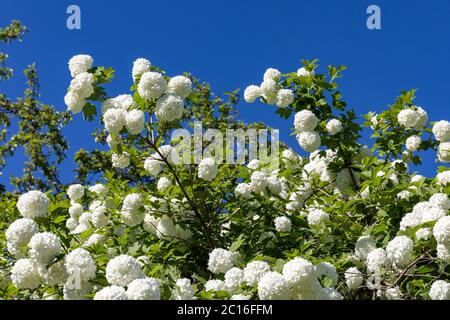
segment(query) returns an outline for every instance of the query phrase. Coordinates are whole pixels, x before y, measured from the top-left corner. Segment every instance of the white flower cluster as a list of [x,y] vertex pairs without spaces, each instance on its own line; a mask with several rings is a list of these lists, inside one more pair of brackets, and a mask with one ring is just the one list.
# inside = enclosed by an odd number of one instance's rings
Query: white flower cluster
[[86,102],[86,99],[94,93],[94,86],[93,88],[94,77],[92,73],[86,72],[92,67],[93,61],[92,56],[86,55],[76,55],[69,60],[69,69],[73,78],[70,85],[69,90],[64,99],[67,106],[73,113],[77,113],[81,112]]
[[214,159],[210,157],[207,157],[202,159],[198,166],[198,177],[207,181],[212,181],[216,177],[218,170],[217,166]]
[[288,217],[282,216],[275,218],[274,222],[276,231],[281,232],[290,232],[291,230],[292,224],[291,220]]
[[123,169],[129,166],[130,164],[130,157],[128,153],[126,152],[121,153],[123,154],[119,154],[113,153],[111,158],[113,167]]
[[42,217],[46,216],[50,205],[50,200],[45,193],[36,190],[32,190],[20,196],[17,202],[17,208],[23,217],[32,219],[38,217]]
[[216,248],[209,254],[208,269],[215,274],[224,273],[233,268],[236,262],[239,257],[239,253],[229,251],[221,248]]
[[144,219],[144,212],[140,209],[142,205],[142,198],[141,194],[137,193],[133,193],[127,195],[124,200],[121,212],[121,217],[123,222],[128,226],[132,227],[137,225],[141,223]]
[[311,153],[318,149],[321,143],[320,135],[313,130],[317,127],[319,121],[317,117],[309,110],[303,110],[296,113],[294,120],[294,126],[297,133],[297,139],[300,146],[306,151]]
[[425,110],[420,107],[416,106],[414,106],[406,109],[402,109],[397,116],[397,119],[400,124],[404,127],[408,129],[409,128],[419,129],[422,128],[428,119],[428,115]]

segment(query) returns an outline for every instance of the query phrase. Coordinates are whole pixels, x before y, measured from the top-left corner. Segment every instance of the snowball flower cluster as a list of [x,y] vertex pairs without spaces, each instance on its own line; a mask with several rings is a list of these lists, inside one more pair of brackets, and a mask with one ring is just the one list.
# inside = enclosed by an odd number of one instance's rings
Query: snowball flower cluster
[[40,279],[38,271],[38,266],[36,262],[30,259],[19,259],[14,265],[11,269],[11,280],[15,287],[19,289],[33,289],[37,288],[40,284]]
[[46,215],[48,211],[50,203],[50,200],[45,193],[36,190],[32,190],[20,196],[17,202],[17,208],[22,216],[25,218],[31,218],[42,217]]
[[170,93],[174,94],[182,98],[182,99],[186,99],[190,94],[192,90],[192,83],[190,79],[186,77],[182,76],[176,76],[172,78],[171,78],[168,83],[167,92]]
[[130,164],[130,158],[128,153],[124,152],[121,154],[112,153],[112,165],[113,167],[123,169],[129,166]]
[[263,261],[254,261],[249,263],[248,263],[244,269],[244,279],[247,284],[251,286],[255,285],[259,282],[263,275],[270,271],[270,267],[267,262]]
[[244,98],[247,103],[252,103],[261,96],[261,90],[258,86],[254,85],[251,85],[247,87],[244,92]]
[[398,236],[391,240],[388,244],[386,248],[387,257],[394,263],[399,267],[403,267],[407,265],[412,261],[413,247],[413,241],[405,236]]
[[438,151],[438,160],[443,163],[447,163],[450,162],[450,141],[448,142],[442,142],[439,144]]
[[142,278],[140,279],[136,279],[130,282],[127,289],[126,293],[129,299],[134,300],[160,300],[160,285],[159,281],[153,278]]
[[304,110],[300,111],[295,114],[294,122],[294,126],[297,132],[310,132],[314,130],[317,126],[319,121],[317,117],[314,114],[314,113],[309,110]]
[[328,221],[330,217],[329,216],[327,213],[320,209],[312,209],[308,211],[307,219],[309,226],[313,227],[314,226],[318,226],[322,224],[326,221]]
[[121,110],[127,111],[131,108],[136,106],[136,104],[133,99],[133,96],[129,94],[122,94],[113,98],[109,98],[104,101],[102,105],[102,112],[103,114],[108,110],[112,108],[123,109]]
[[68,63],[70,72],[73,78],[77,76],[77,75],[81,73],[86,72],[91,68],[93,63],[93,59],[90,55],[80,54],[81,55],[76,55],[71,58]]
[[13,222],[8,228],[5,233],[6,238],[7,242],[8,251],[15,255],[19,254],[21,247],[27,245],[30,240],[33,236],[39,232],[38,226],[34,220],[27,218],[22,218]]
[[132,75],[133,81],[135,81],[143,74],[150,71],[151,63],[150,61],[144,58],[139,58],[134,61],[132,69]]
[[74,277],[79,277],[83,281],[87,281],[94,278],[97,269],[95,263],[94,259],[92,257],[89,252],[81,248],[77,248],[66,255],[64,261],[65,265],[68,275],[72,275]]
[[387,266],[388,262],[388,258],[385,250],[381,248],[377,248],[369,252],[367,256],[366,262],[367,270],[370,272],[376,272],[380,271],[380,269]]
[[429,297],[430,295],[431,300],[450,300],[450,284],[446,281],[442,280],[438,280],[433,283],[429,292]]
[[306,69],[307,68],[302,67],[297,70],[297,76],[302,77],[309,77],[314,75],[316,73],[313,71],[311,72]]
[[366,260],[369,253],[375,249],[376,249],[376,243],[374,239],[373,239],[369,236],[363,236],[359,237],[355,245],[355,254],[361,261],[365,261]]
[[133,193],[127,195],[124,200],[121,212],[121,217],[123,222],[128,226],[132,227],[137,225],[141,223],[144,219],[144,212],[141,211],[140,208],[142,205],[142,198],[141,194],[137,193]]
[[33,236],[28,244],[29,248],[29,256],[37,261],[45,264],[50,262],[57,256],[61,253],[62,248],[61,243],[58,237],[52,233],[48,232],[44,232],[42,233],[38,233]]
[[166,177],[162,177],[158,180],[157,185],[157,189],[162,192],[167,190],[168,189],[172,186],[172,183],[170,179]]
[[109,261],[106,267],[106,278],[108,282],[112,285],[127,286],[134,280],[143,278],[144,276],[139,263],[136,259],[128,255],[123,254],[116,257]]
[[281,89],[277,92],[276,99],[276,105],[280,108],[285,108],[294,102],[294,95],[292,91],[288,89]]
[[144,168],[149,174],[153,176],[157,176],[162,170],[162,166],[160,161],[151,158],[147,158],[144,162]]
[[[94,93],[94,89],[93,85],[94,81],[94,75],[86,71],[91,67],[92,63],[92,57],[86,56],[81,59],[76,58],[80,56],[76,56],[71,59],[72,64],[69,60],[69,66],[73,78],[70,83],[69,90],[64,99],[65,103],[68,107],[73,113],[77,113],[81,112],[86,102],[86,99]],[[76,59],[72,62],[75,57]]]
[[125,125],[129,133],[136,135],[140,133],[144,128],[145,124],[145,120],[144,111],[134,109],[126,113],[125,118]]
[[94,300],[128,300],[128,298],[124,288],[120,287],[120,286],[113,285],[111,286],[105,287],[96,293],[93,299]]
[[450,140],[450,123],[449,121],[441,120],[433,125],[432,131],[437,141],[444,142]]
[[305,259],[297,257],[286,263],[283,267],[282,273],[284,277],[289,284],[294,287],[308,287],[316,278],[316,267],[310,262]]
[[331,120],[327,122],[326,127],[327,132],[331,135],[333,136],[337,134],[342,131],[343,128],[342,125],[341,121],[337,119],[331,119]]
[[84,187],[80,184],[74,184],[68,187],[67,193],[68,197],[73,201],[77,201],[81,199],[83,197],[84,193]]
[[139,95],[145,99],[157,99],[165,93],[167,89],[167,83],[162,74],[155,72],[149,71],[144,73],[143,73],[140,79],[138,86],[138,91]]
[[406,149],[411,152],[416,151],[420,146],[421,142],[422,142],[420,137],[416,135],[414,135],[409,137],[408,137],[406,141]]
[[185,278],[184,278],[176,280],[176,284],[174,290],[172,294],[172,298],[175,300],[191,300],[195,299],[195,294],[194,289],[189,279]]
[[214,159],[210,157],[209,157],[202,159],[198,166],[198,177],[205,180],[210,181],[211,181],[216,177],[218,170],[217,166]]
[[291,221],[288,217],[282,216],[275,218],[274,222],[276,231],[281,232],[290,232],[292,226],[292,222]]
[[235,264],[239,254],[220,248],[216,248],[209,254],[208,269],[215,274],[224,273],[231,269]]
[[156,105],[157,107],[155,114],[158,119],[164,122],[168,122],[176,120],[181,118],[183,113],[183,102],[182,98],[174,94],[168,93],[163,96],[158,100]]
[[291,295],[290,287],[287,282],[282,275],[277,272],[272,272],[272,271],[265,274],[258,283],[258,295],[261,300],[286,300],[290,299]]
[[364,278],[361,272],[356,267],[352,267],[346,270],[344,275],[346,283],[350,290],[351,289],[356,289],[361,286],[364,280]]
[[244,282],[244,271],[241,269],[234,267],[233,267],[225,273],[224,278],[224,283],[226,291],[230,292],[234,292],[239,289],[240,285]]

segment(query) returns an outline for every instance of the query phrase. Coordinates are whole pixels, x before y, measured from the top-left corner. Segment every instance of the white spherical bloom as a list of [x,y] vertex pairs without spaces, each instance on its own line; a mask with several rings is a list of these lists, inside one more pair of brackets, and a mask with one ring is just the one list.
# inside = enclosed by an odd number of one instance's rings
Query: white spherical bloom
[[108,188],[102,184],[97,184],[95,185],[90,187],[89,190],[89,191],[94,193],[101,198],[105,198],[108,193]]
[[378,248],[371,251],[370,252],[367,256],[366,263],[368,272],[377,272],[382,268],[387,266],[388,264],[388,260],[387,255],[385,250],[381,248]]
[[175,76],[169,80],[167,90],[168,93],[171,93],[181,97],[183,99],[187,98],[190,94],[192,90],[192,83],[190,79],[186,77],[182,76]]
[[321,225],[322,224],[330,219],[329,215],[327,213],[320,209],[312,209],[308,211],[307,220],[310,227],[317,226]]
[[157,235],[156,234],[156,229],[158,225],[159,221],[159,219],[154,217],[153,215],[147,214],[144,216],[143,227],[147,232]]
[[168,160],[169,163],[173,163],[172,158],[172,154],[177,151],[173,149],[175,148],[174,147],[170,145],[163,145],[158,148],[159,153],[155,152],[155,153],[151,155],[151,158],[155,160],[163,161],[163,159],[161,156],[161,155]]
[[124,288],[119,286],[113,285],[111,286],[105,287],[96,293],[93,299],[94,300],[128,300],[128,298]]
[[267,185],[271,193],[276,195],[280,194],[283,190],[283,183],[281,179],[279,179],[275,176],[269,176],[267,179]]
[[282,275],[277,272],[267,272],[261,279],[258,283],[258,294],[260,300],[289,300],[291,296],[291,293],[289,285]]
[[247,199],[251,198],[251,196],[252,188],[250,184],[246,183],[241,183],[237,185],[234,192],[235,192],[236,197],[243,199]]
[[288,217],[282,216],[275,218],[274,222],[276,231],[281,232],[290,232],[291,230],[292,224],[291,220]]
[[157,101],[156,106],[157,108],[155,114],[158,119],[164,122],[168,122],[180,119],[182,116],[184,108],[184,104],[182,98],[174,94],[168,93],[163,96]]
[[130,164],[130,158],[128,153],[124,152],[123,153],[119,155],[120,154],[113,153],[112,156],[112,165],[113,167],[123,169],[129,166]]
[[397,236],[389,242],[386,248],[387,258],[398,266],[403,267],[407,265],[412,261],[413,249],[413,241],[405,236]]
[[78,92],[71,90],[69,91],[68,91],[64,98],[64,101],[70,111],[71,111],[75,114],[80,113],[83,109],[83,108],[86,103],[86,101]]
[[442,280],[438,280],[433,283],[429,292],[430,299],[433,300],[450,300],[450,283],[446,281]]
[[294,126],[297,132],[310,132],[314,130],[317,126],[319,121],[315,114],[309,110],[304,110],[300,111],[295,114],[294,122]]
[[159,281],[153,278],[144,278],[142,279],[137,279],[128,284],[128,287],[126,292],[129,299],[134,300],[160,300],[160,285]]
[[443,244],[450,244],[450,216],[442,216],[436,223],[433,228],[433,233],[434,237],[438,243]]
[[437,252],[437,258],[441,260],[446,263],[450,263],[450,244],[437,244],[437,248],[436,246]]
[[351,175],[350,173],[350,169],[345,169],[340,171],[336,177],[336,186],[339,191],[340,192],[345,194],[352,187],[353,183],[353,179],[355,179],[357,183],[359,180],[359,175],[354,171],[353,170]]
[[71,58],[68,63],[70,72],[72,77],[76,77],[79,74],[83,72],[87,72],[91,67],[92,69],[93,59],[90,55],[80,54],[81,55],[76,55]]
[[107,137],[106,141],[109,147],[112,149],[116,147],[122,142],[122,137],[120,135],[116,134],[112,135],[110,133]]
[[261,94],[267,101],[270,105],[271,104],[275,102],[275,97],[277,90],[276,82],[273,80],[269,79],[263,81],[260,86]]
[[421,139],[419,136],[415,135],[414,135],[407,138],[406,143],[406,149],[411,152],[415,151],[419,148],[421,143]]
[[252,170],[257,170],[260,166],[260,160],[256,159],[252,159],[247,165],[248,168]]
[[261,90],[258,86],[254,85],[251,85],[247,87],[244,92],[244,98],[247,103],[252,103],[258,98],[261,96]]
[[216,274],[224,273],[231,269],[235,264],[239,254],[220,248],[215,248],[209,255],[208,266],[208,270]]
[[419,116],[415,110],[411,109],[404,109],[399,112],[399,113],[397,117],[398,122],[404,127],[407,128],[411,128],[415,127],[419,119]]
[[171,180],[166,177],[162,177],[158,180],[157,185],[157,189],[162,192],[166,190],[172,186],[172,184]]
[[332,280],[332,282],[331,286],[333,287],[337,284],[338,280],[338,275],[336,269],[334,265],[328,262],[321,262],[315,266],[316,268],[316,272],[317,276],[319,279],[323,276],[324,276]]
[[86,281],[79,282],[81,283],[76,284],[72,281],[69,281],[64,284],[63,291],[63,296],[64,300],[86,300],[91,299],[88,297],[92,292],[93,285]]
[[264,173],[260,171],[254,171],[251,176],[250,179],[251,180],[250,185],[253,191],[257,193],[264,191],[267,186],[267,175]]
[[77,248],[65,256],[65,265],[68,275],[78,278],[82,281],[89,281],[95,277],[96,269],[95,261],[92,257],[89,252],[81,248]]
[[294,92],[293,94],[292,90],[286,89],[281,89],[277,92],[276,99],[276,105],[280,108],[285,108],[287,107],[294,102]]
[[214,159],[210,157],[209,157],[202,159],[198,166],[198,177],[205,180],[210,181],[211,181],[216,177],[218,170],[217,166]]
[[436,177],[436,183],[439,185],[444,186],[450,183],[450,170],[446,171],[444,171],[437,174]]
[[251,296],[250,295],[236,294],[237,295],[232,295],[230,298],[230,300],[250,300]]
[[83,245],[84,247],[88,247],[98,245],[102,245],[106,242],[107,238],[105,235],[97,234],[99,233],[93,233]]
[[428,202],[445,210],[449,210],[450,208],[450,200],[448,196],[446,194],[442,193],[437,193],[433,195],[432,195],[429,200]]
[[138,210],[142,205],[142,197],[140,193],[130,193],[132,194],[128,194],[124,199],[123,203],[122,210]]
[[124,224],[125,224],[132,227],[137,225],[143,222],[144,218],[144,213],[138,210],[123,210],[123,208],[120,214],[121,214],[121,218]]
[[150,67],[151,65],[150,61],[144,58],[139,58],[134,61],[132,71],[132,77],[134,81],[136,81],[138,77],[145,73],[150,71]]
[[386,290],[385,295],[388,300],[401,300],[402,298],[402,294],[399,287],[393,287],[395,288],[390,288]]
[[424,126],[428,119],[428,115],[426,111],[423,108],[416,106],[416,112],[418,115],[418,120],[416,124],[415,129],[420,129]]
[[413,194],[409,191],[405,190],[400,192],[395,196],[399,199],[403,199],[408,200],[412,195]]
[[143,278],[144,276],[139,263],[136,259],[128,255],[123,254],[116,257],[109,261],[106,267],[106,278],[109,283],[113,285],[127,286],[134,280]]
[[281,73],[279,70],[272,68],[268,68],[265,72],[263,78],[263,80],[277,80],[281,77]]
[[150,175],[155,176],[159,174],[162,170],[162,166],[160,161],[159,160],[155,160],[151,158],[147,158],[144,162],[144,168]]
[[162,239],[169,238],[170,241],[173,238],[178,236],[178,233],[175,225],[173,221],[169,216],[165,215],[159,219],[156,228],[156,234],[158,238]]
[[108,109],[103,115],[103,120],[105,124],[105,127],[107,131],[114,134],[118,134],[126,124],[126,116],[127,112],[125,110],[121,109],[114,108],[112,109]]
[[33,289],[37,288],[40,284],[41,280],[38,273],[38,266],[34,260],[28,259],[19,259],[14,265],[11,269],[11,280],[15,287],[19,289]]
[[30,257],[41,263],[48,263],[61,253],[62,248],[60,240],[55,234],[48,232],[44,232],[42,233],[38,233],[33,236],[28,244],[28,246],[30,249],[29,253]]
[[307,152],[312,152],[317,150],[321,144],[321,140],[320,135],[316,132],[302,132],[296,136],[299,144],[301,148]]
[[297,70],[297,75],[300,77],[309,77],[314,75],[315,73],[314,71],[310,72],[307,70],[305,69],[307,68],[302,67]]
[[84,193],[84,187],[80,184],[74,184],[68,187],[67,193],[68,197],[73,201],[77,201],[81,199],[83,197]]
[[434,135],[436,139],[437,140],[443,142],[450,140],[450,122],[448,121],[442,120],[436,123],[435,123],[432,129]]
[[450,141],[448,142],[442,142],[439,144],[438,151],[438,160],[443,163],[447,163],[450,162]]
[[342,122],[337,119],[331,119],[331,120],[327,122],[326,127],[327,132],[332,136],[337,134],[342,131]]
[[46,286],[52,287],[57,285],[60,286],[64,284],[67,279],[67,274],[63,259],[49,266],[43,265],[38,265],[38,272],[39,276],[42,280],[43,284]]
[[35,190],[33,190],[21,195],[18,200],[16,205],[21,215],[25,218],[29,218],[42,217],[46,215],[50,204],[50,200],[45,193]]
[[185,278],[181,278],[183,279],[178,279],[172,295],[172,299],[177,300],[194,300],[195,298],[195,294],[194,289],[189,279]]
[[84,72],[79,74],[71,81],[69,90],[74,91],[78,94],[79,98],[87,98],[93,94],[94,90],[93,86],[94,78],[93,74],[87,73],[88,72]]
[[134,109],[126,113],[125,119],[127,131],[134,135],[140,134],[143,129],[144,129],[145,123],[145,118],[144,113],[143,111]]
[[430,228],[420,228],[420,229],[416,231],[415,236],[416,240],[427,240],[432,236],[432,232]]
[[317,279],[316,272],[316,268],[313,264],[306,260],[300,257],[296,257],[286,263],[283,267],[282,273],[288,284],[294,287],[302,287],[309,286],[313,280]]
[[352,268],[347,269],[344,274],[346,283],[350,290],[356,289],[362,285],[364,278],[362,273],[355,267],[350,267]]
[[208,280],[205,284],[205,291],[221,291],[225,290],[225,285],[223,281],[221,280]]
[[71,218],[78,219],[81,215],[83,213],[84,209],[82,205],[78,203],[75,203],[70,206],[68,211]]
[[146,72],[142,74],[142,75],[138,85],[138,91],[139,95],[145,99],[157,99],[166,92],[167,88],[167,83],[163,76],[159,73],[155,72]]
[[11,244],[15,247],[19,248],[28,244],[28,243],[33,236],[39,232],[38,226],[34,220],[27,218],[22,218],[13,222],[8,228],[5,233],[6,238],[7,242]]
[[78,224],[78,219],[76,218],[70,218],[66,220],[66,226],[72,235],[74,233],[76,228],[77,228]]
[[355,254],[361,261],[365,261],[366,260],[368,255],[372,250],[376,249],[376,243],[374,239],[373,239],[369,236],[363,236],[359,237],[355,245]]
[[226,291],[232,293],[236,291],[240,288],[240,286],[244,281],[244,271],[241,269],[234,267],[233,267],[225,273],[224,278],[224,282]]
[[99,206],[92,212],[91,219],[92,224],[97,228],[101,228],[106,226],[109,224],[110,220],[107,214],[106,207],[104,206]]

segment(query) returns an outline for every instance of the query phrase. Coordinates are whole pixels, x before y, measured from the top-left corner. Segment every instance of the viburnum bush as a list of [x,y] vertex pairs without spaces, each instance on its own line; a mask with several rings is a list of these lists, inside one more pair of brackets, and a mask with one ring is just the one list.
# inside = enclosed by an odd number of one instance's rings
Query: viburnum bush
[[[108,146],[110,150],[80,151],[76,155],[78,180],[60,192],[53,190],[31,190],[18,195],[6,193],[0,205],[1,284],[0,295],[3,299],[92,299],[96,300],[211,299],[450,299],[450,199],[450,169],[442,166],[434,179],[410,172],[408,164],[421,164],[420,151],[434,150],[440,163],[450,162],[450,121],[430,122],[425,110],[414,104],[414,91],[403,92],[388,109],[379,114],[369,113],[362,127],[354,111],[348,109],[336,82],[346,68],[329,66],[324,74],[319,73],[317,61],[303,61],[303,66],[295,72],[284,73],[271,68],[264,73],[261,85],[249,85],[242,95],[249,104],[258,99],[274,108],[274,112],[287,121],[300,146],[309,156],[303,157],[281,143],[279,154],[271,155],[280,165],[274,169],[270,162],[254,159],[241,164],[223,163],[212,156],[203,157],[199,163],[183,164],[174,160],[178,140],[170,138],[175,129],[188,128],[198,121],[206,128],[214,128],[224,133],[229,129],[268,129],[261,123],[246,124],[236,118],[237,91],[227,93],[225,97],[214,95],[208,85],[187,74],[171,77],[142,57],[133,63],[131,93],[109,98],[105,87],[113,79],[114,69],[94,65],[90,55],[76,55],[68,62],[72,80],[64,100],[70,111],[91,121],[100,119],[101,129],[94,134],[97,143]],[[370,148],[360,143],[363,126],[372,131]],[[188,144],[188,150],[194,158],[194,145]]]

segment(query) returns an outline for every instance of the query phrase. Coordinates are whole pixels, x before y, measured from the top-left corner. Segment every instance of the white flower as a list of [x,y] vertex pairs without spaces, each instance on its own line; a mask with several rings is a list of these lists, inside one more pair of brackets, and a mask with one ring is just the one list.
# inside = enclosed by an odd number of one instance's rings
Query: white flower
[[252,188],[250,184],[246,183],[239,183],[236,187],[234,192],[237,198],[246,199],[252,198],[251,197]]
[[381,248],[377,248],[369,252],[369,253],[366,260],[367,270],[370,272],[378,272],[381,268],[386,267],[388,263],[388,259],[385,250]]
[[[28,243],[33,236],[39,232],[38,226],[34,220],[27,218],[22,218],[13,222],[8,228],[5,233],[6,239],[9,245],[15,249],[18,250],[22,247],[28,244]],[[14,254],[16,252],[10,252]]]
[[443,244],[450,244],[450,216],[442,216],[436,223],[433,228],[433,233],[434,237],[438,243]]
[[250,300],[251,296],[247,295],[239,294],[235,294],[237,295],[232,295],[230,298],[230,300]]
[[73,203],[75,204],[72,204],[68,211],[71,218],[78,219],[81,215],[83,213],[84,209],[82,205],[78,203]]
[[267,185],[271,193],[277,195],[281,193],[283,189],[283,184],[281,179],[279,179],[275,176],[270,176],[268,177],[267,178]]
[[312,209],[308,211],[307,220],[310,227],[322,225],[325,221],[328,221],[330,217],[329,216],[327,213],[320,209]]
[[42,217],[46,215],[50,204],[50,200],[45,193],[36,190],[32,190],[20,196],[17,202],[17,208],[22,216],[25,218],[29,218]]
[[90,187],[89,190],[89,191],[94,193],[101,198],[105,198],[108,193],[108,188],[102,184],[97,184],[95,185]]
[[440,185],[444,186],[450,183],[450,170],[446,171],[444,171],[437,174],[436,177],[436,182],[439,186]]
[[256,159],[252,159],[247,165],[248,168],[252,170],[257,170],[260,166],[260,160]]
[[416,231],[415,236],[416,240],[427,240],[432,236],[432,232],[430,228],[420,228],[420,229]]
[[311,263],[305,259],[297,257],[284,264],[282,272],[283,276],[289,284],[294,287],[302,287],[309,286],[313,280],[317,279],[316,272],[316,267]]
[[419,147],[421,143],[421,139],[419,136],[415,135],[414,135],[407,138],[406,143],[406,148],[407,150],[412,152],[417,150]]
[[403,267],[407,265],[412,261],[413,247],[413,241],[405,236],[397,236],[389,242],[386,248],[387,257],[399,267]]
[[442,280],[438,280],[433,283],[429,292],[429,297],[430,295],[431,300],[450,300],[450,284],[446,281]]
[[315,266],[316,268],[316,272],[317,276],[319,279],[323,276],[324,276],[332,280],[331,286],[333,287],[337,284],[338,280],[338,275],[335,266],[328,262],[321,262]]
[[445,262],[446,263],[450,263],[450,244],[437,244],[437,248],[436,246],[437,252],[437,258]]
[[376,243],[374,239],[373,239],[369,236],[363,236],[359,237],[355,245],[355,254],[361,261],[365,261],[366,260],[368,255],[372,250],[376,249]]
[[76,55],[71,58],[68,63],[70,72],[72,77],[76,77],[79,74],[83,72],[87,72],[92,66],[93,62],[93,58],[89,55],[81,54],[80,55]]
[[73,234],[78,225],[78,219],[74,218],[70,218],[66,220],[66,226],[69,230],[71,234]]
[[223,281],[221,280],[208,280],[205,284],[205,291],[222,291],[225,289],[225,285]]
[[40,284],[40,278],[38,272],[38,266],[33,260],[29,259],[19,259],[14,265],[11,269],[11,280],[15,287],[19,289],[33,289],[37,288]]
[[127,286],[134,280],[143,278],[144,276],[139,263],[136,259],[128,255],[123,254],[116,257],[109,261],[106,267],[106,278],[109,283],[113,285]]
[[174,94],[168,93],[164,95],[157,101],[156,106],[157,108],[155,114],[158,119],[164,122],[168,122],[180,119],[182,116],[184,108],[183,106],[183,102],[182,98]]
[[439,144],[438,151],[438,160],[443,163],[447,163],[450,162],[450,141],[448,142],[442,142]]
[[95,277],[96,269],[95,261],[92,257],[89,252],[81,248],[77,248],[65,256],[65,266],[68,274],[76,278],[78,277],[81,281],[87,281],[92,279]]
[[94,81],[94,75],[86,72],[84,72],[79,74],[73,79],[72,80],[70,84],[69,90],[76,92],[80,99],[83,98],[87,98],[94,93],[93,83]]
[[162,170],[161,162],[159,160],[155,160],[151,158],[147,158],[144,162],[144,168],[150,175],[155,176],[159,174]]
[[38,266],[38,272],[39,276],[42,280],[43,284],[46,286],[52,287],[57,285],[62,286],[67,279],[67,274],[63,259],[49,266],[43,265],[42,264]]
[[390,288],[386,290],[385,294],[387,299],[390,300],[401,300],[402,298],[402,294],[399,287],[393,287],[395,288]]
[[260,300],[288,300],[291,296],[291,292],[289,286],[287,282],[282,275],[277,272],[267,272],[261,279],[258,283],[258,293]]
[[412,193],[406,190],[404,190],[400,192],[396,195],[398,199],[403,199],[408,200],[412,195]]
[[281,89],[277,92],[276,99],[276,105],[280,108],[285,108],[294,102],[294,95],[292,91],[293,90],[285,89]]
[[292,222],[291,221],[288,217],[282,216],[275,218],[274,222],[276,231],[281,232],[290,232],[292,226]]
[[267,175],[260,171],[254,171],[251,176],[250,179],[251,180],[250,185],[253,191],[257,193],[264,191],[267,186]]
[[296,113],[295,115],[294,122],[294,126],[297,132],[310,132],[314,130],[317,126],[319,121],[315,114],[313,113],[309,110],[303,110],[301,111]]
[[244,92],[244,98],[247,103],[252,103],[258,98],[261,96],[261,90],[258,86],[254,85],[251,85],[247,87]]
[[41,263],[49,263],[54,258],[61,253],[62,248],[60,240],[55,234],[48,232],[44,232],[42,233],[38,233],[33,236],[28,244],[28,246],[30,249],[29,253],[30,257]]
[[108,109],[103,115],[103,122],[104,120],[106,130],[109,132],[117,135],[122,129],[126,124],[126,116],[127,112],[125,110],[116,108],[111,108],[113,109]]
[[255,261],[248,263],[244,269],[244,279],[246,283],[250,286],[253,286],[258,283],[263,276],[268,272],[270,271],[270,268],[267,262],[263,261]]
[[112,108],[116,108],[125,110],[126,112],[130,107],[134,107],[137,105],[136,104],[133,99],[133,96],[129,94],[123,94],[113,98],[109,98],[104,101],[102,105],[102,113],[104,113],[108,110]]
[[116,168],[120,168],[123,169],[129,166],[130,164],[130,158],[128,153],[124,152],[120,155],[115,153],[112,154],[112,166]]
[[342,131],[342,122],[337,119],[331,119],[331,120],[327,122],[326,127],[327,132],[331,135],[333,136]]
[[450,208],[450,200],[448,196],[446,194],[442,193],[437,193],[433,195],[432,195],[429,200],[428,202],[445,210],[449,210]]
[[108,146],[112,149],[116,147],[116,146],[122,142],[122,138],[121,136],[117,134],[112,134],[114,135],[109,134],[106,139]]
[[224,282],[226,291],[232,293],[236,291],[240,288],[240,286],[244,281],[244,271],[241,269],[234,267],[233,267],[225,273],[224,278]]
[[167,88],[167,83],[163,76],[159,73],[149,71],[151,72],[146,72],[142,74],[141,78],[138,85],[138,91],[139,95],[145,99],[157,99],[166,92]]
[[88,295],[92,293],[92,284],[86,281],[79,282],[79,286],[74,285],[74,283],[70,281],[69,281],[64,284],[63,290],[63,294],[64,300],[89,300]]
[[432,129],[433,133],[435,136],[436,140],[443,142],[450,140],[450,122],[448,121],[442,120],[436,123],[435,123]]
[[158,223],[156,227],[156,234],[158,238],[163,239],[167,237],[170,239],[178,236],[178,233],[173,221],[169,216],[165,215],[158,220]]
[[76,114],[82,111],[85,104],[86,104],[86,101],[78,92],[71,90],[69,91],[68,91],[64,98],[64,101],[67,106],[69,110]]
[[81,199],[83,197],[84,193],[84,187],[80,184],[74,184],[68,187],[67,193],[69,197],[72,201],[77,201]]
[[208,266],[208,270],[216,274],[224,273],[231,269],[235,264],[239,254],[220,248],[215,248],[209,255]]
[[102,206],[99,206],[93,210],[91,217],[91,221],[95,228],[101,228],[107,226],[110,222],[109,218],[106,213],[106,207]]
[[321,139],[319,134],[315,132],[301,132],[301,133],[297,135],[297,138],[298,142],[302,149],[303,149],[307,152],[312,152],[318,149],[321,144]]
[[156,234],[156,227],[158,226],[159,220],[152,215],[148,214],[147,213],[144,217],[143,226],[146,231],[153,234]]
[[198,177],[205,180],[210,181],[211,181],[216,177],[218,170],[217,166],[214,159],[210,157],[209,157],[202,159],[198,166]]
[[403,127],[408,128],[412,128],[416,126],[419,119],[419,116],[417,112],[413,109],[404,109],[399,112],[399,113],[397,117],[398,121]]
[[162,177],[158,180],[157,185],[157,189],[162,192],[166,190],[172,186],[172,184],[171,180],[166,177]]
[[134,300],[160,300],[160,285],[159,281],[153,278],[144,278],[142,279],[136,279],[129,283],[128,287],[126,292],[129,299]]
[[108,238],[104,235],[99,234],[97,233],[93,233],[83,245],[84,247],[88,247],[97,245],[101,245],[105,243],[107,239]]
[[151,65],[150,61],[144,58],[139,58],[134,61],[132,71],[132,77],[134,81],[136,81],[138,77],[145,73],[150,71],[150,67]]
[[194,289],[189,279],[185,278],[181,278],[183,279],[179,279],[176,281],[176,285],[173,292],[172,297],[175,300],[194,300],[195,298],[195,294]]
[[120,286],[113,285],[111,286],[105,287],[96,293],[93,299],[94,300],[128,300],[128,298],[124,288],[120,287]]
[[127,129],[131,134],[136,135],[140,133],[144,128],[145,124],[145,118],[144,113],[143,111],[134,109],[126,113],[125,120],[126,124],[125,124]]
[[416,112],[418,115],[418,120],[416,124],[415,129],[421,129],[424,125],[428,119],[428,115],[426,111],[423,108],[416,106]]
[[264,82],[266,80],[277,80],[281,77],[281,73],[279,70],[272,68],[268,68],[265,72],[263,78]]
[[261,94],[266,100],[268,104],[274,104],[275,102],[275,97],[277,90],[276,82],[273,80],[269,79],[263,81],[260,86]]
[[315,74],[313,70],[312,72],[307,71],[304,67],[297,69],[297,75],[300,77],[309,77],[314,75]]
[[192,90],[192,83],[190,79],[186,77],[182,76],[175,76],[169,80],[167,90],[168,93],[172,93],[182,98],[183,99],[187,98],[190,94]]
[[350,290],[351,289],[356,289],[362,285],[364,278],[361,272],[355,267],[350,267],[352,268],[347,269],[344,274],[346,283]]

